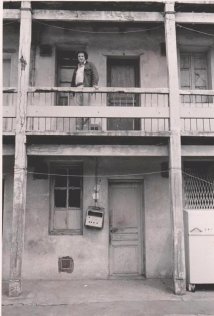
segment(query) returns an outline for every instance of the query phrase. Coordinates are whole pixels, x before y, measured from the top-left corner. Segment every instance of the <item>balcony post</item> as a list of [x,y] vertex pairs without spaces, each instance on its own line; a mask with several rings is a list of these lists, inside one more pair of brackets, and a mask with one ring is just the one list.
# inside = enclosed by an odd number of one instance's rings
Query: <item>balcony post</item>
[[177,56],[176,33],[174,3],[170,2],[165,4],[165,30],[166,48],[168,69],[169,91],[170,113],[170,141],[169,148],[170,170],[170,199],[173,235],[173,260],[174,264],[173,268],[174,294],[184,294],[186,290],[185,254],[184,249],[184,235],[183,214],[182,191],[182,181],[181,158],[181,147],[180,124],[180,106],[179,93],[178,70]]
[[27,165],[26,142],[26,119],[27,97],[27,93],[29,81],[30,61],[31,37],[31,29],[32,25],[31,14],[31,3],[28,1],[23,1],[21,5],[20,32],[18,66],[18,93],[16,109],[16,123],[15,146],[14,180],[13,197],[12,235],[11,238],[10,267],[9,296],[14,297],[18,296],[21,292],[22,257],[24,242],[25,216],[26,202],[26,190],[27,174],[26,169]]

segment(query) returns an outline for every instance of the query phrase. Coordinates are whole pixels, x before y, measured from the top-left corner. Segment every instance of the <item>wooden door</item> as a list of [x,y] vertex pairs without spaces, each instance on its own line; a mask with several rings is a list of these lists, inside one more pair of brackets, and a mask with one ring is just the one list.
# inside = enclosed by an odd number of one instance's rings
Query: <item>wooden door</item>
[[[109,87],[139,87],[139,64],[138,60],[134,59],[126,58],[127,59],[109,58],[107,65],[107,83]],[[130,94],[118,93],[108,94],[108,106],[139,106],[139,99],[138,95],[129,93]],[[107,130],[140,130],[140,119],[123,119],[118,118],[116,119],[107,119]]]
[[[60,87],[70,87],[74,69],[78,62],[77,57],[77,52],[75,51],[68,51],[58,50],[57,53],[57,86]],[[69,100],[72,95],[68,95],[70,94],[65,92],[59,92],[61,93],[57,93],[57,104],[60,105],[69,105]]]
[[142,209],[142,184],[139,182],[112,182],[109,186],[109,198],[110,220],[110,275],[115,276],[139,276],[143,274],[143,243],[142,236],[143,222]]

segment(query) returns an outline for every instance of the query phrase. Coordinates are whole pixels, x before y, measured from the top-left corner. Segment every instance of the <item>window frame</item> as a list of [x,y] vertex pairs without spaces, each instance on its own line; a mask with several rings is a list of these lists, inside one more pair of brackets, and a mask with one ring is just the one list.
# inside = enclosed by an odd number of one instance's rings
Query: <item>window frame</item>
[[[204,90],[202,89],[204,88],[199,88],[195,86],[194,75],[195,70],[194,65],[194,59],[196,56],[197,55],[203,55],[206,63],[206,71],[207,83],[207,87],[205,88],[204,89],[208,89],[209,85],[209,67],[208,52],[206,51],[200,51],[202,52],[194,51],[189,51],[191,52],[185,51],[180,51],[180,63],[179,67],[180,77],[180,85],[181,89],[186,90],[184,89],[191,90]],[[181,55],[188,55],[190,59],[190,77],[191,79],[190,86],[191,84],[190,88],[188,88],[182,87],[182,83],[181,70],[182,72],[181,65]]]
[[[205,46],[201,47],[192,47],[187,49],[187,47],[181,47],[178,51],[178,57],[179,79],[179,86],[181,90],[202,90],[200,91],[212,89],[211,88],[212,84],[212,72],[211,68],[212,62],[212,51]],[[204,59],[206,64],[206,74],[207,84],[206,88],[201,88],[195,87],[194,76],[194,57],[197,55],[204,55]],[[190,61],[190,81],[191,79],[190,85],[192,85],[188,88],[182,87],[181,62],[181,55],[189,55]],[[213,103],[213,99],[212,97],[204,96],[197,96],[193,94],[194,95],[185,95],[181,96],[181,103],[186,105],[193,104],[198,107],[198,104],[206,104]]]
[[[50,201],[49,224],[49,234],[52,235],[82,235],[83,233],[83,164],[80,162],[76,163],[53,163],[49,164],[49,175],[50,173],[49,180],[50,188],[49,192]],[[80,176],[80,207],[70,207],[66,205],[66,207],[65,208],[61,207],[55,207],[55,182],[56,176],[55,176],[57,168],[58,169],[63,169],[67,172],[69,168],[75,168],[81,171]],[[56,211],[60,212],[61,211],[59,210],[66,211],[66,216],[68,216],[68,212],[72,211],[72,210],[76,211],[77,209],[80,213],[79,228],[56,228],[54,223],[55,215]],[[68,191],[69,189],[68,180],[67,180],[66,189]],[[67,178],[68,179],[69,175],[67,173]],[[68,197],[67,196],[66,201],[68,201]]]

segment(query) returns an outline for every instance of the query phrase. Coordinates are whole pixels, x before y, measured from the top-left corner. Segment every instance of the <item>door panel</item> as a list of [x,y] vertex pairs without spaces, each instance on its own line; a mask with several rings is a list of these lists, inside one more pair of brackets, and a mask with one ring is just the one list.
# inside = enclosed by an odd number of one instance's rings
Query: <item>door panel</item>
[[141,275],[143,270],[142,263],[143,263],[142,256],[142,213],[141,215],[142,207],[142,185],[138,182],[125,182],[123,183],[120,182],[116,183],[111,183],[109,187],[109,196],[110,218],[110,275]]
[[[134,59],[109,59],[107,66],[107,73],[108,77],[107,80],[108,86],[113,87],[135,87],[139,86],[139,68],[138,61]],[[133,94],[115,93],[113,94],[109,93],[108,96],[108,106],[139,106],[139,97]],[[107,130],[140,130],[140,119],[122,119],[118,118],[116,119],[107,119]]]
[[114,274],[123,274],[138,273],[138,266],[137,262],[138,258],[138,251],[136,247],[137,246],[132,245],[123,247],[122,246],[118,247],[115,246],[113,249],[113,259],[114,257],[113,264],[113,268]]

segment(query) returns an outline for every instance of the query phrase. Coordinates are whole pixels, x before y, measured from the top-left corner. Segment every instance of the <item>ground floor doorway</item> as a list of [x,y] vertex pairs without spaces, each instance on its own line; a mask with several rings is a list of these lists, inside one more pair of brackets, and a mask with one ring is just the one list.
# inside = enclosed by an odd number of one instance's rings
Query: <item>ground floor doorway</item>
[[143,253],[144,255],[143,246],[144,245],[143,238],[143,229],[144,225],[143,220],[143,183],[140,181],[113,181],[109,182],[109,200],[110,222],[110,245],[109,260],[110,276],[119,277],[119,276],[123,277],[141,277],[144,273],[144,262]]

